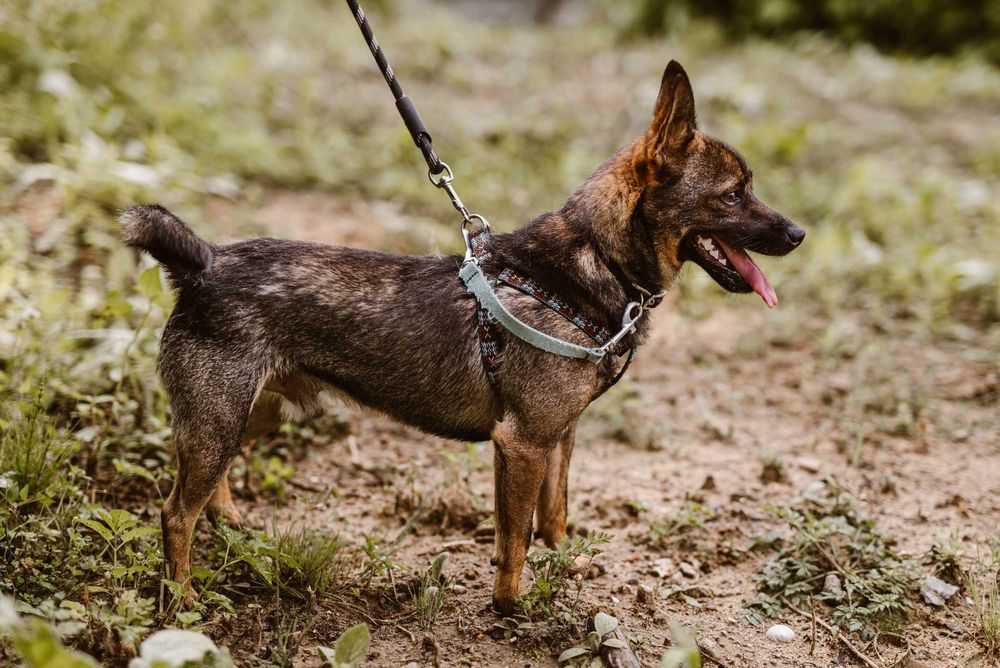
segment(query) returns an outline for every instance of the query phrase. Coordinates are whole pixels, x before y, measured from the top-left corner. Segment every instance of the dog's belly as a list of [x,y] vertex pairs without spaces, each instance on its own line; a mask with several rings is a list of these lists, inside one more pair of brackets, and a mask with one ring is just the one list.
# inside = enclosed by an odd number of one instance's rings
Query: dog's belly
[[475,302],[457,279],[457,258],[397,256],[351,249],[260,239],[221,250],[216,262],[219,284],[238,284],[238,295],[224,295],[225,316],[217,310],[221,319],[240,323],[249,338],[261,341],[269,361],[268,382],[263,390],[282,396],[281,410],[285,419],[297,420],[320,414],[332,399],[347,399],[439,436],[468,440],[489,439],[495,420],[496,398],[484,375],[479,350]]

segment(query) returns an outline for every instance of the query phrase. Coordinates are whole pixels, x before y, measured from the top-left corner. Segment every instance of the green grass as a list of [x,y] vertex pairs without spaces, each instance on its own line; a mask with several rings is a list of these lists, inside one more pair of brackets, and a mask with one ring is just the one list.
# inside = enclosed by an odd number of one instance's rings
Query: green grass
[[[357,596],[395,567],[373,541],[366,544],[369,561],[345,576],[344,550],[364,539],[299,532],[272,536],[235,533],[216,542],[198,578],[202,607],[182,612],[169,588],[160,589],[159,536],[127,532],[157,525],[156,513],[174,472],[168,409],[154,372],[158,335],[172,302],[150,262],[122,247],[114,213],[135,202],[157,200],[181,213],[213,241],[235,228],[208,229],[203,207],[220,197],[252,209],[272,186],[317,189],[386,209],[431,235],[392,234],[387,250],[415,252],[457,251],[461,244],[450,205],[424,179],[422,163],[346,10],[340,3],[245,3],[237,13],[224,3],[131,3],[120,0],[13,0],[4,5],[0,27],[0,318],[0,585],[38,616],[72,630],[68,642],[104,658],[123,657],[142,628],[203,623],[249,597],[281,593],[281,586],[339,593],[346,579]],[[842,416],[889,434],[912,434],[925,406],[922,381],[898,382],[888,361],[908,339],[964,346],[970,358],[994,362],[1000,329],[1000,206],[995,186],[1000,156],[995,110],[1000,101],[1000,73],[976,53],[952,59],[895,58],[801,34],[782,46],[753,39],[733,45],[702,25],[667,38],[622,40],[605,4],[584,7],[582,23],[557,27],[469,20],[436,5],[384,1],[367,5],[394,66],[435,135],[435,145],[457,174],[456,186],[470,207],[507,231],[560,204],[599,163],[645,127],[665,62],[677,57],[692,75],[702,127],[742,150],[754,168],[757,193],[809,229],[804,248],[782,260],[762,259],[783,302],[761,328],[761,340],[813,339],[829,364],[854,359],[859,388],[846,399]],[[759,311],[753,299],[729,298],[700,271],[687,270],[678,290],[681,311],[698,318],[720,305]],[[643,398],[621,391],[621,439],[657,448],[660,434],[638,433],[627,408]],[[260,472],[279,498],[289,463],[267,460]],[[471,465],[457,463],[456,480],[467,486]]]

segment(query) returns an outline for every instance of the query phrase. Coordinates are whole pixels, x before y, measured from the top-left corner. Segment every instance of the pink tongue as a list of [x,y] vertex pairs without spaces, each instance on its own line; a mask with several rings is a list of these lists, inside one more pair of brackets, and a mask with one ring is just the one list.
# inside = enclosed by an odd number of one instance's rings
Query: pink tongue
[[776,293],[764,274],[745,251],[734,249],[720,239],[715,238],[724,251],[736,270],[771,309],[778,304]]

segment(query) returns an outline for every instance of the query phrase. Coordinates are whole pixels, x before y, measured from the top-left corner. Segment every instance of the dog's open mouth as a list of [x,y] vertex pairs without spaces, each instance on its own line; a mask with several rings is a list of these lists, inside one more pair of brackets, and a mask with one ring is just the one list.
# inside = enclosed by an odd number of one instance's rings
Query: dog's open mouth
[[773,308],[778,302],[776,294],[768,279],[745,250],[735,248],[720,238],[704,234],[692,233],[685,239],[684,246],[685,255],[700,266],[724,288],[731,292],[756,292],[769,307]]

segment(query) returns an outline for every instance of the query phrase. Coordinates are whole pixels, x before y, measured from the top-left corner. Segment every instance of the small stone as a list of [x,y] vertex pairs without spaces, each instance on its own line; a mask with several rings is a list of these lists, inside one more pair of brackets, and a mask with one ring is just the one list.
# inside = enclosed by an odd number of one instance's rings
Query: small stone
[[636,577],[632,577],[627,580],[627,584],[629,585],[633,585],[634,586],[639,584],[640,582],[638,578]]
[[803,470],[810,473],[818,473],[822,467],[822,462],[818,459],[807,457],[799,459],[798,463],[799,467]]
[[766,637],[770,640],[784,643],[791,642],[795,637],[795,633],[789,626],[782,624],[778,624],[770,627],[766,632]]
[[659,624],[663,624],[667,622],[667,616],[664,612],[660,610],[656,610],[653,614],[653,622]]
[[702,484],[700,489],[706,491],[712,491],[717,489],[716,481],[712,475],[708,475]]
[[466,593],[468,590],[466,586],[459,584],[454,584],[451,589],[454,594],[460,595]]
[[476,571],[472,569],[465,571],[464,575],[465,579],[471,581],[477,579],[478,575]]
[[653,600],[653,588],[648,585],[640,585],[637,590],[636,598],[639,603],[646,604],[650,604]]
[[650,572],[660,578],[665,578],[674,572],[675,566],[673,561],[670,558],[664,557],[652,561],[650,567]]
[[825,577],[823,591],[836,597],[840,597],[844,594],[839,577],[834,573],[830,573]]
[[958,592],[958,587],[948,583],[934,576],[930,576],[921,584],[921,595],[928,604],[939,607],[944,606],[946,600]]
[[687,562],[680,562],[679,569],[684,576],[694,579],[698,577],[698,570],[691,564]]

